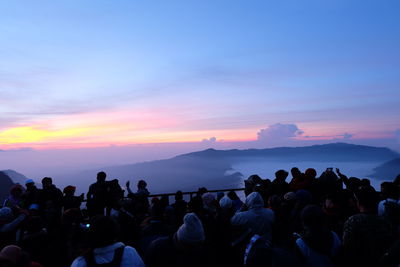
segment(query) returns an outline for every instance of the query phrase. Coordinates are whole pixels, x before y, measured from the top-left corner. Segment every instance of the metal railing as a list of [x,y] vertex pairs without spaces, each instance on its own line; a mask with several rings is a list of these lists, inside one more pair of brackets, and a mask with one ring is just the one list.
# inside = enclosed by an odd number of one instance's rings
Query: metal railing
[[[234,188],[232,189],[223,189],[211,190],[207,190],[207,192],[214,193],[221,192],[238,191],[243,191],[246,189],[244,188]],[[171,197],[169,196],[174,196],[176,195],[176,191],[175,193],[166,193],[154,194],[150,194],[149,197],[159,197],[166,196]],[[182,192],[183,195],[189,195],[191,199],[193,195],[198,193],[198,191],[192,191],[188,192]]]

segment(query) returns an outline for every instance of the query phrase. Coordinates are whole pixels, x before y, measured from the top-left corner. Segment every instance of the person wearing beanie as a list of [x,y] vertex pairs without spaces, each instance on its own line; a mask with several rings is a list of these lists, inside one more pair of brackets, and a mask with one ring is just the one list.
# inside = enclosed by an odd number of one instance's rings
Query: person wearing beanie
[[200,220],[194,213],[187,213],[184,218],[184,222],[178,230],[176,234],[177,239],[179,243],[186,245],[195,245],[203,243],[205,239],[204,229]]
[[257,192],[253,192],[246,197],[245,207],[246,205],[247,210],[237,212],[232,218],[230,223],[234,226],[243,226],[248,229],[250,229],[253,235],[257,234],[261,236],[265,236],[266,238],[271,239],[272,225],[275,219],[274,211],[264,208],[264,202],[262,196]]
[[229,209],[233,207],[233,201],[227,196],[225,196],[221,198],[219,202],[220,207],[224,210]]
[[207,261],[208,256],[204,247],[205,235],[202,223],[195,213],[189,213],[185,215],[183,224],[180,227],[175,234],[167,237],[162,237],[153,241],[146,252],[145,259],[145,263],[147,267],[166,267],[173,266],[178,267],[189,266],[200,267],[208,266]]

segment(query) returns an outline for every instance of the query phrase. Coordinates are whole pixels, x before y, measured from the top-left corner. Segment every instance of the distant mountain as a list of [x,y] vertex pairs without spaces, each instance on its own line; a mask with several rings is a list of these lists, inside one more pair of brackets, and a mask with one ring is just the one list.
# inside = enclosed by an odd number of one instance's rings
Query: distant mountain
[[[196,190],[199,186],[204,186],[210,189],[216,189],[224,187],[238,187],[241,183],[242,173],[229,174],[232,169],[232,165],[238,162],[257,160],[261,159],[270,162],[276,161],[285,162],[298,162],[302,161],[325,162],[384,162],[399,157],[400,155],[390,149],[341,143],[303,147],[286,147],[266,149],[231,150],[216,150],[212,149],[180,155],[170,159],[116,166],[106,167],[100,169],[66,175],[57,179],[64,182],[59,186],[65,186],[69,184],[78,185],[78,191],[83,192],[88,188],[89,184],[96,181],[96,172],[101,171],[106,171],[108,180],[118,178],[123,186],[128,179],[133,183],[141,179],[146,180],[152,193],[171,192],[175,190]],[[132,190],[136,185],[132,184]]]
[[8,196],[10,189],[14,184],[10,177],[5,173],[1,171],[0,172],[0,197],[1,205],[3,204],[3,200]]
[[333,144],[317,145],[302,147],[284,147],[265,149],[255,149],[239,150],[235,149],[231,150],[222,150],[208,149],[203,151],[195,152],[178,156],[179,157],[213,158],[222,158],[241,161],[244,158],[250,159],[253,158],[263,158],[271,160],[288,161],[327,161],[346,162],[350,161],[367,162],[385,161],[400,157],[400,154],[387,148],[375,147],[342,143],[331,143]]
[[374,173],[370,177],[375,177],[384,180],[394,180],[395,177],[400,174],[400,157],[395,159],[394,159],[387,162],[373,169]]
[[0,171],[6,174],[11,178],[14,183],[18,183],[22,185],[25,185],[25,181],[28,179],[24,175],[13,170],[9,169],[10,170],[2,170]]
[[[216,159],[200,158],[194,159],[190,157],[176,157],[171,159],[139,163],[135,164],[106,167],[101,169],[89,171],[68,175],[68,181],[71,184],[81,185],[87,190],[88,184],[82,184],[83,181],[92,183],[96,181],[96,173],[99,171],[105,171],[107,174],[107,180],[111,180],[117,178],[120,180],[120,184],[124,186],[126,181],[130,180],[132,184],[131,186],[132,190],[136,190],[136,182],[140,179],[146,180],[152,193],[173,192],[177,190],[197,190],[199,187],[204,186],[210,189],[217,189],[223,187],[236,188],[241,178],[241,173],[226,174],[227,170],[231,169],[229,162],[223,159]],[[59,178],[63,181],[67,176]]]

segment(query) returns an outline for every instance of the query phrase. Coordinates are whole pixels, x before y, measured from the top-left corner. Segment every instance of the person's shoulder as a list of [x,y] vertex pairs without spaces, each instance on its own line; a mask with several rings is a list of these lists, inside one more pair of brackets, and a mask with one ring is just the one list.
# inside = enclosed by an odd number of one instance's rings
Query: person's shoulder
[[124,249],[123,258],[124,258],[123,262],[128,263],[129,261],[129,266],[144,266],[143,260],[142,259],[136,250],[136,249],[130,246],[125,246]]
[[86,261],[84,257],[82,256],[77,257],[73,262],[72,261],[71,267],[86,267],[87,265],[86,266]]
[[124,249],[124,253],[127,253],[133,255],[138,255],[138,254],[135,248],[134,248],[130,246],[125,246]]

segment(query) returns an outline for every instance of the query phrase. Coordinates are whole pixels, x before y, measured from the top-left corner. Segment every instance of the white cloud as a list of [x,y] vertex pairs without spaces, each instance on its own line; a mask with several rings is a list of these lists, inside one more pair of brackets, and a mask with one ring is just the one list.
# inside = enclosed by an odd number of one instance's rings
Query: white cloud
[[216,137],[211,137],[208,139],[203,139],[202,142],[204,144],[215,144],[217,141]]
[[286,140],[287,141],[290,141],[295,137],[302,135],[304,133],[301,129],[300,130],[296,124],[284,124],[279,123],[268,126],[266,129],[261,129],[257,134],[257,141],[262,143],[273,144],[284,144]]
[[350,140],[354,135],[349,133],[345,133],[342,135],[343,139],[344,140]]

